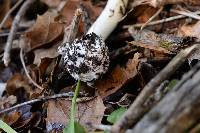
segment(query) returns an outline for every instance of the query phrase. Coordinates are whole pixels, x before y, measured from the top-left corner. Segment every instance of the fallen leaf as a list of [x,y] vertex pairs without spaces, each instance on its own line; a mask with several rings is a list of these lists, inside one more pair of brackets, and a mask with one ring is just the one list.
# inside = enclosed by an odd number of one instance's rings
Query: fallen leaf
[[20,118],[21,114],[20,112],[15,111],[10,113],[9,113],[4,116],[3,118],[4,122],[5,122],[9,125],[12,125],[14,123]]
[[[88,129],[87,123],[90,122],[94,123],[95,124],[100,124],[103,116],[104,114],[105,107],[102,100],[99,96],[96,97],[90,100],[81,102],[78,102],[77,105],[76,121],[78,121],[84,127],[88,130],[92,130],[90,129]],[[53,101],[53,100],[48,102],[47,113],[46,125],[47,131],[55,130],[57,128],[63,128],[69,121],[70,111],[71,105],[71,101],[67,100],[61,100]]]
[[118,90],[125,84],[136,76],[138,71],[137,68],[138,65],[140,60],[139,61],[140,54],[136,52],[133,58],[134,59],[129,59],[127,63],[125,69],[124,67],[120,67],[119,65],[114,68],[110,74],[104,79],[97,81],[96,85],[97,91],[98,91],[100,96],[103,98],[107,97],[108,95],[112,94]]
[[129,45],[135,46],[146,49],[151,50],[155,52],[166,54],[172,54],[172,53],[164,48],[161,47],[157,45],[146,44],[144,43],[132,41],[133,42],[129,42],[128,41]]
[[60,13],[60,14],[63,18],[65,23],[65,27],[69,26],[72,21],[72,19],[76,10],[79,6],[80,2],[79,0],[68,0]]
[[[21,47],[27,52],[34,49],[43,47],[43,48],[48,46],[49,47],[53,45],[57,42],[62,40],[63,34],[63,24],[60,23],[55,21],[57,14],[52,13],[48,12],[47,11],[44,15],[40,16],[38,16],[36,22],[30,30],[25,33],[25,35],[23,39],[25,42]],[[24,45],[26,46],[23,46]]]
[[[79,0],[69,0],[65,5],[63,8],[62,12],[61,10],[61,15],[63,16],[66,23],[66,27],[67,25],[68,27],[71,22],[74,15],[75,11],[79,6],[80,8],[80,5],[85,9],[88,14],[89,18],[91,21],[95,21],[96,19],[100,14],[103,9],[104,8],[100,6],[96,6],[92,5],[91,1],[89,0],[85,0],[80,2]],[[87,17],[86,19],[88,19]]]
[[129,31],[131,35],[134,39],[134,41],[130,42],[130,44],[147,49],[153,50],[153,51],[162,53],[167,54],[171,54],[179,52],[180,50],[181,49],[185,47],[185,45],[190,45],[190,43],[194,41],[193,38],[188,37],[181,37],[169,34],[158,34],[152,31],[148,30],[137,30],[133,28],[130,28]]
[[35,57],[33,63],[34,64],[38,66],[39,66],[42,60],[42,59],[47,58],[54,58],[58,56],[59,55],[57,51],[57,49],[60,44],[58,42],[58,44],[53,46],[49,48],[45,48],[39,49],[34,50]]
[[191,37],[195,37],[199,39],[200,41],[200,35],[199,37],[200,31],[200,21],[198,21],[198,22],[192,25],[184,25],[178,29],[178,35],[185,37],[190,36]]
[[[136,10],[138,15],[139,15],[137,18],[138,23],[144,23],[148,21],[156,12],[158,9],[148,6],[142,5],[144,6],[139,6],[137,11],[137,7],[135,10]],[[155,19],[157,19],[156,17]]]

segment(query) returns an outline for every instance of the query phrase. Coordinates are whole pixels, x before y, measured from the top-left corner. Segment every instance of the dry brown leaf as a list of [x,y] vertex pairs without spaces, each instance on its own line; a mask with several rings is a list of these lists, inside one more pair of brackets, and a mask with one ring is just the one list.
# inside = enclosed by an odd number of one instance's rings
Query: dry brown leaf
[[146,49],[151,50],[158,53],[165,54],[173,54],[171,52],[166,49],[161,47],[157,45],[146,44],[144,43],[132,41],[133,42],[129,42],[129,45],[133,45],[138,47]]
[[92,22],[94,22],[98,16],[99,16],[102,11],[104,7],[93,5],[91,2],[91,0],[86,0],[82,2],[83,7],[85,8],[88,13],[90,18]]
[[35,57],[33,63],[34,64],[38,66],[40,65],[42,59],[47,57],[50,58],[54,58],[58,56],[59,55],[57,51],[57,49],[60,44],[58,43],[57,45],[53,45],[52,47],[44,49],[38,49],[34,50]]
[[92,5],[91,1],[89,0],[85,0],[80,2],[79,0],[69,0],[66,4],[61,12],[61,14],[64,18],[64,19],[66,22],[66,26],[68,26],[70,24],[76,9],[82,5],[87,12],[91,20],[91,21],[95,21],[97,17],[98,17],[101,12],[103,8],[101,7]]
[[[99,96],[87,101],[79,102],[77,104],[78,109],[77,110],[76,119],[79,123],[85,127],[87,127],[87,123],[90,122],[94,123],[95,124],[100,124],[103,116],[104,114],[105,107],[102,100]],[[60,127],[61,128],[66,125],[66,124],[69,120],[71,105],[71,101],[67,100],[61,100],[53,101],[53,100],[48,102],[47,115],[46,123],[47,131],[53,130],[53,128],[57,128],[59,127],[54,125],[59,125]],[[87,129],[88,131],[88,128]]]
[[139,53],[135,53],[133,59],[129,59],[126,65],[126,68],[118,66],[114,68],[110,74],[104,79],[97,81],[96,86],[97,89],[101,97],[104,98],[111,94],[112,94],[118,90],[129,81],[134,78],[137,74],[138,70],[137,71],[137,67],[139,63],[139,59],[140,55]]
[[55,17],[58,15],[48,12],[47,11],[44,15],[40,16],[38,16],[36,22],[30,30],[25,33],[25,46],[22,46],[25,51],[27,52],[34,49],[39,48],[46,46],[50,47],[51,46],[55,44],[55,42],[61,41],[63,34],[63,24],[60,23],[55,21]]
[[12,112],[7,115],[5,115],[3,119],[5,123],[6,122],[8,125],[12,125],[14,123],[20,118],[21,114],[20,112],[14,111],[16,112]]
[[128,43],[142,48],[149,49],[155,52],[166,54],[171,54],[179,52],[184,46],[185,45],[189,45],[193,40],[193,39],[186,37],[179,37],[174,35],[168,34],[158,34],[152,31],[148,30],[137,30],[133,28],[130,28],[129,31],[131,35],[134,39],[134,41]]
[[144,23],[148,21],[156,12],[158,9],[145,5],[141,5],[143,6],[139,6],[139,7],[135,9],[137,13],[138,18],[137,16],[137,22],[140,23]]
[[69,26],[71,22],[74,15],[75,11],[79,6],[80,2],[79,0],[68,0],[67,2],[60,13],[60,14],[64,19],[65,23],[65,27]]
[[178,29],[178,34],[181,36],[185,37],[190,36],[191,37],[195,37],[199,39],[200,39],[200,35],[199,37],[200,33],[200,22],[199,20],[196,24],[192,25],[184,25]]

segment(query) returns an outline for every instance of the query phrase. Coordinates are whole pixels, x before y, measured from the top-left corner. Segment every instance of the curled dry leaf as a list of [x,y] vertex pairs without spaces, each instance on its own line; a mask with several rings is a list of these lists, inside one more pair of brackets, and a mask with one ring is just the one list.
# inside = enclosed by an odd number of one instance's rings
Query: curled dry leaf
[[129,59],[127,63],[125,69],[124,67],[120,67],[119,65],[114,68],[110,74],[104,79],[97,81],[96,85],[97,91],[98,91],[100,96],[103,98],[107,97],[108,95],[112,94],[118,90],[129,81],[134,78],[137,74],[138,70],[137,69],[140,59],[139,61],[140,54],[136,52],[133,58],[134,59]]
[[57,14],[52,13],[48,12],[47,11],[44,15],[40,16],[38,16],[36,22],[30,30],[25,33],[25,37],[23,38],[25,42],[25,43],[22,44],[26,46],[21,46],[24,50],[24,51],[28,52],[28,51],[32,50],[46,46],[47,47],[49,47],[55,44],[57,43],[55,42],[61,41],[61,39],[63,36],[63,25],[55,20]]
[[33,63],[34,64],[38,66],[39,66],[42,60],[43,59],[48,57],[49,58],[54,58],[58,56],[57,47],[58,49],[59,44],[55,44],[57,45],[53,45],[53,46],[49,48],[45,48],[39,49],[34,50],[35,57]]
[[[87,128],[87,123],[90,122],[94,123],[95,124],[101,124],[101,121],[104,114],[105,107],[102,100],[99,96],[98,96],[88,100],[84,99],[84,101],[80,102],[77,103],[77,109],[76,120],[82,125],[88,129],[86,130],[92,130]],[[71,102],[70,100],[61,100],[53,101],[53,100],[48,102],[47,113],[46,125],[47,131],[61,129],[65,126],[68,121],[69,123],[69,118],[70,114]]]
[[146,30],[140,30],[140,31],[133,29],[135,28],[130,28],[129,31],[131,35],[134,39],[134,41],[130,42],[130,44],[143,48],[152,50],[153,51],[165,54],[170,54],[179,52],[185,45],[190,45],[188,44],[194,40],[192,38],[184,37],[178,37],[174,35],[168,34],[158,34],[152,31]]

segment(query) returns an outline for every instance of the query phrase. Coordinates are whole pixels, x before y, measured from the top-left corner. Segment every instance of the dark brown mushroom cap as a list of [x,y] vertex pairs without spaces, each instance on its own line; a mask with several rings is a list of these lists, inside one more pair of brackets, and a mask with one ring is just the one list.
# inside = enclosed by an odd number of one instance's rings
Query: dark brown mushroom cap
[[59,53],[63,55],[65,65],[70,74],[76,79],[80,79],[80,80],[85,82],[92,81],[97,79],[103,74],[107,72],[109,66],[109,62],[108,49],[101,37],[97,36],[95,33],[91,33],[86,35],[79,39],[75,39],[71,44],[68,43],[64,46],[59,48]]

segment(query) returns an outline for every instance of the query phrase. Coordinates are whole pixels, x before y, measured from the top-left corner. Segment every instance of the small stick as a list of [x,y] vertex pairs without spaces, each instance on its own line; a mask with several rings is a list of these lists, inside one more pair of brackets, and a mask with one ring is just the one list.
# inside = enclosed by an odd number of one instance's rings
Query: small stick
[[[184,15],[176,15],[178,16],[173,16],[168,18],[155,21],[153,21],[147,24],[146,26],[150,26],[160,24],[166,22],[174,21],[175,20],[180,19],[188,17]],[[141,24],[140,22],[140,24],[128,25],[123,26],[124,29],[131,28],[135,28],[143,26],[144,23]],[[199,15],[200,13],[200,11],[196,11],[195,13],[194,11],[194,14]]]
[[155,92],[155,88],[156,88],[165,80],[170,77],[187,58],[192,51],[198,47],[200,46],[198,45],[194,45],[190,47],[180,51],[180,53],[175,56],[165,68],[161,71],[144,87],[142,91],[137,97],[135,101],[133,103],[121,118],[121,119],[114,124],[111,131],[113,133],[118,133],[125,130],[130,126],[136,123],[140,117],[147,112],[148,112],[148,109],[141,109],[144,108],[144,104],[146,100],[147,99]]
[[6,21],[12,12],[25,0],[19,0],[7,13],[3,19],[0,24],[0,28],[1,30],[3,26]]
[[26,11],[30,6],[32,4],[37,0],[26,0],[23,4],[15,17],[13,22],[12,25],[9,36],[8,37],[6,45],[4,50],[4,54],[3,59],[5,67],[6,65],[7,67],[10,62],[10,54],[12,46],[13,39],[18,27],[19,23],[21,19],[24,15]]
[[72,95],[69,93],[64,93],[60,94],[56,94],[51,96],[47,96],[40,98],[32,100],[22,103],[21,103],[9,108],[1,110],[0,113],[0,115],[7,112],[13,111],[13,110],[21,107],[27,105],[33,104],[37,102],[45,102],[49,100],[60,98],[64,98],[69,97]]
[[165,7],[162,6],[149,20],[142,25],[140,30],[141,30],[145,27],[147,27],[145,26],[149,23],[158,16],[163,9]]
[[23,56],[23,51],[21,47],[20,54],[20,59],[23,67],[25,71],[25,73],[28,78],[33,84],[35,86],[41,90],[44,90],[44,88],[43,88],[34,81],[29,74],[28,70],[26,68]]
[[189,12],[183,11],[172,9],[170,11],[178,14],[185,15],[185,16],[190,17],[194,19],[200,20],[200,16],[192,12],[187,11]]
[[93,124],[92,122],[88,122],[90,123],[87,123],[87,125],[94,129],[96,129],[104,131],[111,131],[111,126],[110,125],[106,125],[100,124],[101,125]]

